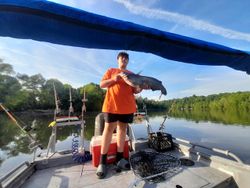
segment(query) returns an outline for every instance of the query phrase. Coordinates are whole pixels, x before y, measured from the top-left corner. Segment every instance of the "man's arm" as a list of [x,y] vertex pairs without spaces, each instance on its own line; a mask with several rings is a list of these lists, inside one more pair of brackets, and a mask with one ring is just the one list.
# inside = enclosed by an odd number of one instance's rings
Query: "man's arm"
[[102,80],[100,83],[100,87],[103,88],[107,88],[111,86],[116,83],[119,79],[121,79],[120,75],[119,74],[114,77],[106,80]]

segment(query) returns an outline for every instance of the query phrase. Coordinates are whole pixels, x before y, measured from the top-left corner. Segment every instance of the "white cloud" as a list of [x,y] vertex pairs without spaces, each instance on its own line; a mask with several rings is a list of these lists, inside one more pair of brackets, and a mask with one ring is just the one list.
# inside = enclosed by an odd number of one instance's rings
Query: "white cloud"
[[82,85],[90,82],[94,82],[98,83],[105,71],[106,70],[104,65],[107,64],[105,58],[105,50],[98,51],[94,50],[57,45],[49,44],[51,43],[38,42],[30,40],[26,40],[7,38],[0,38],[1,42],[0,48],[1,54],[1,58],[7,63],[13,65],[15,71],[19,73],[31,75],[40,73],[47,79],[54,78],[58,79],[64,83],[68,83],[75,87],[82,86]]
[[226,38],[232,39],[236,39],[250,42],[250,34],[236,31],[218,26],[205,21],[193,18],[193,17],[177,13],[164,10],[156,9],[149,8],[144,6],[134,4],[131,2],[127,0],[112,0],[123,5],[132,13],[138,15],[153,19],[157,19],[175,23],[190,27],[194,29],[205,31],[214,34],[219,35]]
[[213,79],[210,77],[197,77],[193,80],[198,81],[211,81]]
[[195,94],[196,95],[202,95],[206,96],[208,95],[222,93],[226,92],[245,91],[249,91],[250,89],[250,79],[249,75],[245,74],[244,75],[240,72],[231,70],[233,71],[230,71],[219,74],[210,75],[210,77],[204,77],[204,79],[199,79],[195,78],[193,85],[191,86],[187,89],[180,91],[179,96],[180,97],[191,96]]

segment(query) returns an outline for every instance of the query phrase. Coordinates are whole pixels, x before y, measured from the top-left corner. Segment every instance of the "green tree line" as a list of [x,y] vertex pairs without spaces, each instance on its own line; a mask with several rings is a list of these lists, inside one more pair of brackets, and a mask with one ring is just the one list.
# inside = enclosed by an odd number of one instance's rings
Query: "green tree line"
[[215,95],[203,96],[195,96],[195,95],[181,99],[175,99],[164,102],[168,107],[168,113],[170,116],[188,119],[199,122],[200,121],[209,121],[218,123],[229,124],[233,124],[250,125],[250,92],[237,92],[233,93],[223,93]]
[[[10,110],[15,111],[38,110],[50,110],[55,108],[54,92],[53,87],[54,83],[60,102],[60,108],[64,110],[68,110],[69,106],[69,88],[71,88],[74,110],[80,112],[82,107],[82,100],[84,92],[85,91],[88,100],[86,104],[88,111],[101,111],[102,104],[105,96],[106,90],[100,88],[98,84],[92,83],[83,86],[78,88],[74,88],[68,84],[64,84],[57,79],[50,79],[46,80],[41,74],[36,74],[31,76],[25,75],[27,74],[15,73],[11,65],[5,63],[0,58],[0,102],[6,105]],[[138,108],[141,109],[143,108],[143,104],[146,104],[148,109],[161,110],[166,110],[166,105],[154,100],[150,100],[146,98],[139,97],[135,100],[137,100]]]
[[[46,80],[41,74],[37,74],[30,76],[25,74],[15,73],[12,66],[10,64],[4,63],[2,59],[0,59],[0,102],[4,103],[8,108],[14,111],[18,111],[33,110],[37,109],[46,110],[55,108],[53,85],[54,84],[60,100],[60,105],[61,109],[68,110],[69,106],[69,88],[71,88],[74,107],[75,111],[81,112],[83,94],[85,90],[88,101],[86,105],[88,111],[101,111],[101,109],[106,90],[101,89],[98,84],[90,83],[78,88],[74,88],[68,84],[64,84],[56,79],[50,79]],[[193,96],[180,99],[176,99],[160,101],[152,100],[146,98],[136,97],[138,109],[142,110],[146,103],[146,105],[148,110],[154,109],[152,110],[166,111],[174,116],[182,112],[182,114],[189,113],[202,112],[225,113],[243,113],[248,114],[250,111],[250,92],[238,92],[234,93],[223,93],[215,95],[203,96]]]
[[166,102],[167,105],[170,111],[174,112],[181,111],[207,111],[211,110],[224,112],[231,111],[238,113],[239,112],[249,112],[250,110],[250,92],[236,92],[234,93],[222,93],[215,95],[202,96],[198,96],[194,95],[190,97],[186,97],[182,99],[175,99],[167,101]]
[[10,64],[4,63],[2,59],[0,59],[0,102],[4,104],[13,111],[40,110],[45,110],[54,109],[55,105],[53,85],[54,84],[59,98],[60,104],[60,108],[64,110],[68,110],[69,106],[69,90],[71,87],[72,98],[73,102],[74,110],[80,112],[82,107],[82,99],[85,91],[88,101],[86,105],[88,111],[99,111],[101,108],[105,94],[105,90],[101,89],[98,84],[90,83],[78,88],[74,88],[68,84],[64,84],[60,81],[56,79],[50,79],[46,80],[41,74],[37,74],[30,76],[25,74],[15,73],[12,66]]

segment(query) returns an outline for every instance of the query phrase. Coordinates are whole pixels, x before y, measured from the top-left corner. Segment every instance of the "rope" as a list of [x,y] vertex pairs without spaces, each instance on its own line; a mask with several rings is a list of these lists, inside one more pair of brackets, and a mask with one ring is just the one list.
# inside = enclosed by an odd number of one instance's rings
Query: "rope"
[[92,160],[92,157],[89,151],[84,151],[84,148],[82,147],[79,148],[79,139],[78,141],[79,136],[75,135],[74,134],[72,141],[72,157],[73,161],[77,162],[78,163],[83,164],[84,162]]

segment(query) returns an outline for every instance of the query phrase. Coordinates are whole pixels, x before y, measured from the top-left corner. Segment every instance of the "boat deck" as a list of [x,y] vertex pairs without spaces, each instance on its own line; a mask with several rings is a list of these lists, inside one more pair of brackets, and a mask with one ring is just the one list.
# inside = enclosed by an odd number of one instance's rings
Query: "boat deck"
[[[108,170],[108,175],[103,179],[98,179],[95,174],[96,168],[92,166],[91,162],[88,162],[83,165],[75,164],[61,165],[54,167],[38,170],[22,185],[22,188],[46,188],[79,188],[106,188],[115,187],[124,188],[131,187],[136,180],[140,180],[134,175],[133,171],[124,171],[120,173],[117,173],[114,165],[109,165]],[[206,165],[198,161],[195,161],[195,165],[190,167],[186,166],[181,166],[173,176],[168,178],[163,182],[155,184],[150,183],[143,181],[138,181],[136,187],[153,188],[155,187],[192,188],[196,188],[200,187],[204,188],[215,187],[237,187],[233,182],[233,178],[229,175]],[[56,159],[50,163],[53,165],[58,165],[52,163],[61,163]],[[45,162],[41,162],[41,164],[37,163],[37,169],[43,163]],[[176,152],[171,154],[176,155]]]

